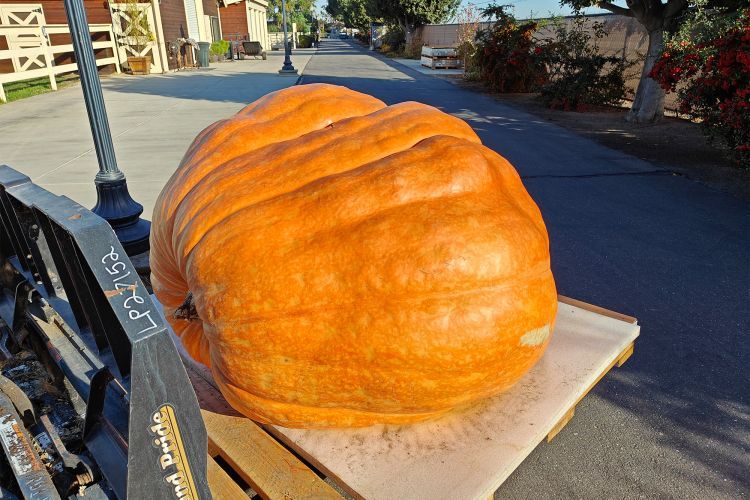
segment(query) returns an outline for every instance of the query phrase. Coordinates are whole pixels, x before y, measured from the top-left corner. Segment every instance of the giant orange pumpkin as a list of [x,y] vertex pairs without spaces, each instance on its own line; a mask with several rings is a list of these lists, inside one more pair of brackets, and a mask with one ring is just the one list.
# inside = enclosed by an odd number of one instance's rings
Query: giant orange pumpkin
[[216,382],[231,405],[252,419],[292,427],[339,427],[420,421],[503,391],[519,379],[541,355],[547,343],[556,313],[556,293],[549,260],[548,236],[539,211],[508,161],[483,146],[467,123],[426,105],[411,102],[388,106],[372,97],[332,85],[302,85],[269,94],[232,117],[210,126],[197,137],[158,199],[153,217],[151,259],[153,288],[177,334],[192,357],[210,366]]

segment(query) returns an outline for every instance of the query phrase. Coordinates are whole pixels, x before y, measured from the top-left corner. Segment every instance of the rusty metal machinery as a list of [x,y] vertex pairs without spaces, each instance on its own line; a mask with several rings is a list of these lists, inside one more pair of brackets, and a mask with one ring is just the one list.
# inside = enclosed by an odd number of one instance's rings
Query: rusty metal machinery
[[206,470],[207,438],[196,397],[176,349],[151,298],[109,224],[105,220],[64,196],[57,196],[33,184],[28,177],[6,166],[0,166],[0,437],[6,463],[0,466],[0,496],[34,498],[209,498]]

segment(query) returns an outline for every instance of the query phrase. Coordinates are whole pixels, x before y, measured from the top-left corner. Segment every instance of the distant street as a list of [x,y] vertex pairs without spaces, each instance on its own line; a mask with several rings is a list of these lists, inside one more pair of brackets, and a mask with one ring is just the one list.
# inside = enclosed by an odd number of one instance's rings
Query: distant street
[[748,290],[750,279],[750,208],[742,201],[628,155],[607,148],[482,95],[420,73],[371,53],[350,41],[326,40],[308,65],[301,83],[325,82],[347,86],[393,103],[416,99],[468,120],[487,145],[512,161],[544,214],[551,237],[553,266],[560,293],[637,317],[643,328],[633,356],[623,368],[613,370],[578,407],[574,418],[550,445],[541,444],[495,495],[499,498],[731,498],[750,497],[750,313]]

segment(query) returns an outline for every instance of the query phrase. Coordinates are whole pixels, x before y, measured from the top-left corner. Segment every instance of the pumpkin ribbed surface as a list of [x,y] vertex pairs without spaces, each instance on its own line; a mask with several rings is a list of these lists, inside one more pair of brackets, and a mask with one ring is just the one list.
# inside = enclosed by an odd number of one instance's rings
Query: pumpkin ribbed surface
[[[267,95],[229,119],[210,126],[198,136],[158,199],[152,223],[151,258],[153,288],[177,334],[193,358],[210,366],[216,381],[231,405],[252,419],[292,427],[334,427],[419,421],[502,391],[518,380],[542,354],[552,329],[558,301],[550,268],[547,232],[539,211],[508,161],[483,146],[467,123],[420,103],[390,105],[339,86],[305,84]],[[172,317],[190,292],[198,318]]]

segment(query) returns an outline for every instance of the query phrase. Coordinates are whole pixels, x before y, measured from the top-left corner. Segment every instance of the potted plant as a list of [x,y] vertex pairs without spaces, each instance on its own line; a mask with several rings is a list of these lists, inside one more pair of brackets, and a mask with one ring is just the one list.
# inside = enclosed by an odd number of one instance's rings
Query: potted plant
[[126,38],[128,44],[138,55],[127,57],[127,62],[131,73],[135,75],[146,75],[150,73],[151,60],[151,56],[142,56],[144,51],[155,38],[148,21],[147,11],[141,8],[137,0],[125,0],[123,11],[129,19],[129,24],[125,28],[128,34]]
[[212,62],[217,62],[224,59],[229,50],[230,45],[228,41],[224,40],[220,40],[212,43],[210,47],[210,58]]

